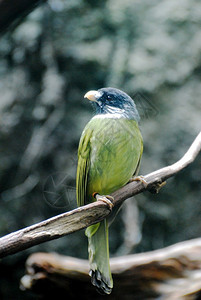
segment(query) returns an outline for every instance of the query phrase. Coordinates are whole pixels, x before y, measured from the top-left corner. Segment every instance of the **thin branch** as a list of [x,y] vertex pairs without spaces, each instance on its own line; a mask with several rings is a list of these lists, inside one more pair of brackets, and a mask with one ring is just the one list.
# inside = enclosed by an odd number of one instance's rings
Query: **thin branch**
[[[0,257],[4,257],[18,252],[43,242],[58,238],[65,235],[69,234],[87,227],[102,220],[110,214],[110,210],[106,203],[99,201],[59,215],[36,224],[12,233],[0,238]],[[187,152],[179,161],[169,166],[163,168],[144,176],[147,183],[147,186],[140,182],[131,182],[111,195],[114,197],[114,205],[120,204],[125,200],[130,197],[140,193],[145,190],[149,190],[154,186],[159,185],[165,180],[174,175],[186,167],[195,160],[201,149],[201,131]]]

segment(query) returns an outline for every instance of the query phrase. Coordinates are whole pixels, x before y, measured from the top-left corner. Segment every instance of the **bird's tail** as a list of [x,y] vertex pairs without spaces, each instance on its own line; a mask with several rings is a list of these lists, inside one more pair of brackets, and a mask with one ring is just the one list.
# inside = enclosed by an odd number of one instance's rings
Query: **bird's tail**
[[101,222],[97,224],[91,226],[87,228],[85,233],[88,238],[88,246],[90,266],[90,273],[92,284],[97,287],[98,291],[102,294],[110,294],[112,290],[113,286],[113,282],[111,273],[110,269],[109,258],[109,251],[108,228],[108,222],[106,219]]

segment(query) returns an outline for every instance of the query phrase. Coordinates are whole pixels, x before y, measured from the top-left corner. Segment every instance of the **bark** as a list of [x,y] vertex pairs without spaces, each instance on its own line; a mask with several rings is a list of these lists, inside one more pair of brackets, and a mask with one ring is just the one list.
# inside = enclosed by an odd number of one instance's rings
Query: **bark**
[[[150,252],[119,257],[110,259],[114,282],[114,288],[112,294],[106,297],[109,299],[189,299],[198,299],[201,294],[201,238],[183,242],[158,250]],[[29,290],[40,293],[45,297],[62,295],[62,299],[66,297],[68,299],[102,299],[103,296],[99,295],[95,289],[90,283],[90,278],[88,274],[89,267],[88,261],[71,257],[68,257],[56,254],[40,253],[35,253],[29,257],[26,263],[26,270],[27,274],[21,279],[21,288],[25,290]]]

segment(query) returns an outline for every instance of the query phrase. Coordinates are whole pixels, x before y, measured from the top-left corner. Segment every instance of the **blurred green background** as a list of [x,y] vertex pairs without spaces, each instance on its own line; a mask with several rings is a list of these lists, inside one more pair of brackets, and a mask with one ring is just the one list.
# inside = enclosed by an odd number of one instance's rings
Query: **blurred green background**
[[[0,232],[1,236],[76,207],[75,192],[75,182],[78,144],[80,135],[85,125],[94,113],[89,103],[83,99],[83,94],[89,90],[109,86],[116,87],[123,90],[134,98],[141,115],[141,129],[144,140],[144,150],[140,174],[145,174],[176,161],[183,155],[200,130],[201,118],[201,30],[201,4],[199,0],[153,0],[127,0],[84,1],[78,0],[51,0],[36,9],[12,31],[6,33],[0,40],[0,221]],[[157,196],[146,193],[138,195],[136,199],[128,200],[110,229],[110,249],[113,256],[146,251],[164,247],[176,242],[201,236],[201,198],[200,193],[201,155],[195,162],[189,167],[170,180]],[[0,299],[34,299],[33,295],[19,291],[19,282],[24,273],[24,264],[29,254],[38,251],[53,251],[68,255],[87,258],[87,242],[83,231],[60,239],[43,244],[4,259],[0,263]]]

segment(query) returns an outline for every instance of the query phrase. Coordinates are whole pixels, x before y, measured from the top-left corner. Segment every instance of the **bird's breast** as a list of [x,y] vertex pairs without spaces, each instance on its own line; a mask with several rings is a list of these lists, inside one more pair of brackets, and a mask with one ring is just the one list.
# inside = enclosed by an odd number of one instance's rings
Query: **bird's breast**
[[93,129],[93,133],[90,141],[91,145],[90,163],[89,174],[88,189],[89,193],[97,192],[103,194],[107,194],[111,193],[115,190],[127,183],[129,179],[135,171],[140,158],[142,138],[137,123],[133,120],[122,118],[115,116],[108,116],[103,117],[98,115],[91,120],[91,126]]

